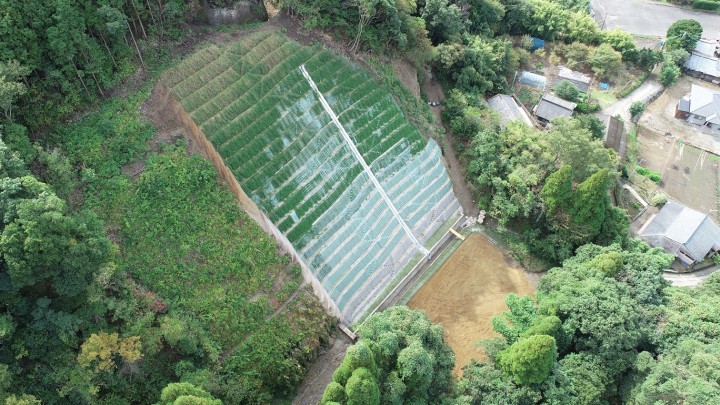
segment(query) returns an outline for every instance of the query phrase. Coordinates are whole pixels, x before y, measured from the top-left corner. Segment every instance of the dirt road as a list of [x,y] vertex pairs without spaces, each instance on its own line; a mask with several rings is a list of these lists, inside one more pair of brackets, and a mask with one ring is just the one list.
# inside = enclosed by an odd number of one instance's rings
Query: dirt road
[[647,102],[657,94],[663,90],[663,86],[658,81],[653,73],[640,87],[621,100],[607,108],[602,110],[602,114],[613,116],[620,115],[626,123],[630,121],[630,115],[629,110],[632,103],[637,101],[642,102]]
[[[455,141],[451,133],[442,122],[442,106],[430,107],[438,124],[443,126],[446,141],[442,144],[443,154],[448,164],[448,171],[453,185],[453,189],[465,215],[475,217],[479,214],[479,209],[473,198],[465,176],[465,171],[460,162],[455,152]],[[441,85],[434,78],[427,78],[423,81],[422,92],[426,94],[429,101],[437,101],[441,102],[445,100],[445,96]]]
[[676,273],[666,272],[663,274],[663,278],[668,281],[674,286],[679,287],[695,287],[699,285],[713,273],[719,269],[720,267],[716,265],[707,269],[691,273]]

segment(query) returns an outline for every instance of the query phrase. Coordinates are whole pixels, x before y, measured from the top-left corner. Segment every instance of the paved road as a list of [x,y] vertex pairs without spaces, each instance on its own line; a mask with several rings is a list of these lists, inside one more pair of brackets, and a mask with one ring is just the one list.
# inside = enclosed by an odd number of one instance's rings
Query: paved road
[[646,102],[663,89],[662,85],[657,81],[654,75],[651,75],[642,85],[627,96],[616,103],[602,110],[602,114],[612,116],[620,115],[626,124],[630,121],[630,117],[629,108],[634,101]]
[[677,273],[665,272],[662,276],[674,286],[681,287],[693,287],[698,285],[706,279],[713,273],[719,269],[718,266],[714,266],[707,269],[691,273],[681,274]]
[[596,19],[602,27],[604,21],[604,29],[620,27],[631,33],[636,34],[664,37],[670,25],[678,19],[696,19],[704,28],[703,37],[707,38],[720,39],[720,15],[665,5],[647,0],[591,0]]

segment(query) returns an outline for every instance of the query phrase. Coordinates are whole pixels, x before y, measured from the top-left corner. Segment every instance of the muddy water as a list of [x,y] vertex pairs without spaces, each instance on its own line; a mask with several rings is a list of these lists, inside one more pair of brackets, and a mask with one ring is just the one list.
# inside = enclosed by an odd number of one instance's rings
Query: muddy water
[[522,270],[513,266],[504,256],[501,251],[480,234],[471,234],[442,266],[438,271],[413,297],[407,305],[412,308],[425,310],[432,322],[443,324],[446,341],[456,354],[456,365],[454,373],[459,376],[462,368],[472,357],[482,361],[485,357],[483,349],[477,347],[477,341],[498,336],[492,331],[491,316],[500,314],[507,309],[504,300],[507,293],[514,292],[521,295],[533,294],[533,290]]

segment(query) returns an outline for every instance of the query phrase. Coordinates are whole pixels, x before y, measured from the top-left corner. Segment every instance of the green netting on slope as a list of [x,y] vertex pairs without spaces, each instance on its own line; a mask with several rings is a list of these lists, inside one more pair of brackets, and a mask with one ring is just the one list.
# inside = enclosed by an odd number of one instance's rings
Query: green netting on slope
[[444,168],[437,153],[427,150],[438,147],[433,143],[428,144],[406,120],[388,92],[379,86],[367,72],[326,51],[301,46],[278,34],[260,33],[221,49],[212,47],[192,57],[165,76],[173,92],[216,148],[245,191],[288,238],[341,309],[344,321],[349,322],[372,301],[372,296],[391,280],[415,252],[409,237],[373,185],[299,70],[303,64],[349,134],[358,150],[382,183],[389,187],[401,213],[414,221],[411,226],[427,222],[432,229],[434,214],[418,214],[430,208],[432,213],[448,211],[432,206],[448,202]]

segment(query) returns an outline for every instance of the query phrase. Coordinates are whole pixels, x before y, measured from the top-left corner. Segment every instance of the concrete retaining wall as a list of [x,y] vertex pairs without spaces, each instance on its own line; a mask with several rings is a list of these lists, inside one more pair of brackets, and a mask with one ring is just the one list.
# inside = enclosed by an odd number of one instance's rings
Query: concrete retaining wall
[[212,25],[235,24],[243,24],[258,21],[268,21],[268,16],[263,1],[255,0],[241,0],[235,1],[233,8],[211,8],[207,0],[200,0],[209,23]]

